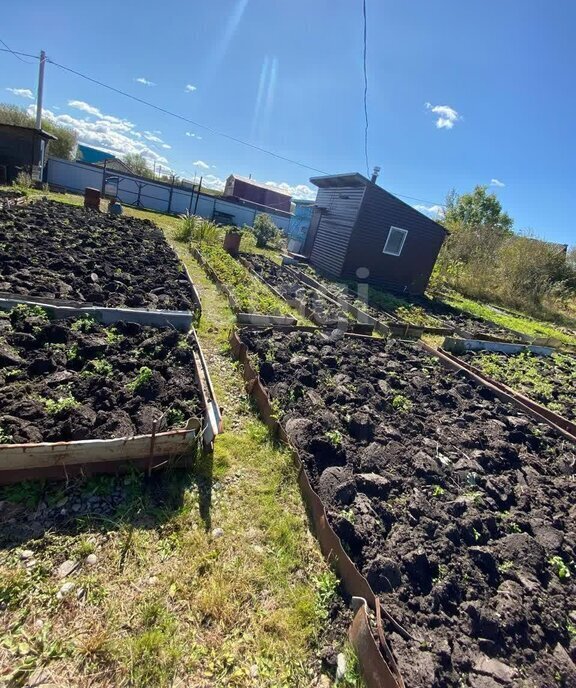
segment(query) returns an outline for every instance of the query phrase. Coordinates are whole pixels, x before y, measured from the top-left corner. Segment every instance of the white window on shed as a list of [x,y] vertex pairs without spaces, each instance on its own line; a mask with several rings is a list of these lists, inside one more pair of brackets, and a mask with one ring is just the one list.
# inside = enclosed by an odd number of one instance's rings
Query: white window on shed
[[392,226],[389,231],[383,251],[386,254],[396,256],[400,256],[408,232],[407,230]]

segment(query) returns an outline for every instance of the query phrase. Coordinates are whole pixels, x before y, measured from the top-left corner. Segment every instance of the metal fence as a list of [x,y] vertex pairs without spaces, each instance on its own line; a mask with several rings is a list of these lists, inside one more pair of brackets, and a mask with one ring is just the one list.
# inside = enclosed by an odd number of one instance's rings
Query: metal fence
[[209,219],[238,226],[253,225],[255,217],[262,212],[268,213],[279,228],[287,231],[291,216],[282,215],[266,207],[256,207],[252,204],[228,201],[190,188],[136,176],[114,170],[107,170],[99,166],[52,157],[48,159],[44,178],[51,186],[60,187],[68,191],[82,193],[86,187],[97,188],[108,194],[117,196],[121,203],[135,207],[167,213],[182,214],[187,211]]

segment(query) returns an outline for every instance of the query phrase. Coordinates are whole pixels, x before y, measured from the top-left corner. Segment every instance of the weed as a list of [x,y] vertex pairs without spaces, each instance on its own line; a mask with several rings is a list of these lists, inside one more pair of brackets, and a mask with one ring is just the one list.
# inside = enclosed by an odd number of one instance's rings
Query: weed
[[10,316],[12,320],[22,320],[28,318],[38,318],[48,323],[49,321],[48,315],[46,310],[40,306],[24,304],[18,304],[12,308],[10,312]]
[[333,430],[331,431],[326,431],[325,436],[332,445],[337,448],[342,446],[343,438],[341,433],[337,430]]
[[82,372],[81,375],[87,377],[94,375],[100,375],[104,377],[108,377],[112,374],[113,370],[113,366],[109,362],[104,359],[95,359],[90,361],[89,361],[86,367]]
[[440,485],[435,485],[432,493],[434,497],[438,497],[444,495],[445,491]]
[[403,413],[407,413],[411,411],[413,407],[413,402],[405,396],[400,394],[395,396],[392,400],[392,406],[394,410]]
[[498,571],[501,573],[506,573],[506,572],[511,570],[514,566],[514,562],[509,560],[504,562],[498,566]]
[[351,509],[342,509],[339,515],[346,520],[352,524],[354,524],[356,519],[354,511]]
[[37,481],[25,481],[8,485],[2,488],[2,498],[10,502],[23,505],[27,508],[35,508],[40,501],[44,492],[44,483]]
[[568,566],[560,556],[557,555],[552,557],[548,560],[549,564],[555,569],[555,572],[560,579],[560,580],[564,580],[569,579],[571,575],[570,570]]
[[18,376],[23,373],[23,369],[14,369],[5,372],[5,379],[8,380],[12,379]]
[[180,409],[170,408],[166,413],[166,420],[168,427],[182,427],[185,423],[186,418],[184,414]]
[[276,420],[279,421],[283,413],[283,410],[279,400],[277,399],[271,399],[270,403],[271,409],[271,417]]
[[110,327],[103,330],[108,344],[114,344],[118,343],[124,339],[123,335],[120,334],[115,327]]
[[79,402],[71,395],[64,397],[60,397],[56,400],[40,397],[39,401],[43,404],[48,415],[56,415],[64,411],[66,411],[79,406]]
[[150,368],[146,366],[142,366],[139,370],[137,377],[131,382],[127,384],[127,388],[132,392],[137,392],[144,387],[151,381],[153,372]]
[[13,436],[6,431],[1,425],[0,428],[0,444],[11,444],[13,440]]
[[576,625],[568,621],[566,624],[566,629],[568,633],[571,637],[576,638]]
[[438,571],[437,575],[434,579],[434,583],[436,583],[442,580],[447,576],[448,570],[447,565],[443,564],[439,564],[438,567]]
[[83,315],[76,320],[71,326],[71,330],[79,332],[88,333],[92,331],[95,327],[95,319],[88,315]]
[[473,527],[472,530],[472,532],[475,542],[478,542],[481,538],[481,534],[477,529]]
[[79,348],[78,346],[75,342],[70,348],[66,350],[66,355],[68,360],[71,361],[77,360],[79,356]]
[[339,581],[335,574],[331,570],[327,570],[319,576],[314,579],[316,587],[316,614],[319,619],[323,621],[327,621],[329,614],[330,608],[336,595]]
[[521,533],[522,531],[521,527],[516,522],[512,521],[508,524],[508,528],[509,532],[514,533]]

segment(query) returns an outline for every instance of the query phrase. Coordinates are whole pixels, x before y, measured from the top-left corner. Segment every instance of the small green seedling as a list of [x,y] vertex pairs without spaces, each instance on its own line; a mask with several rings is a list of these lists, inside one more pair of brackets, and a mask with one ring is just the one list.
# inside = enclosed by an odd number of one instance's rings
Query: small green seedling
[[282,414],[282,408],[279,399],[273,399],[270,401],[271,411],[271,417],[275,420],[279,420]]
[[567,565],[564,561],[560,556],[556,555],[548,560],[549,564],[553,566],[557,575],[561,580],[565,580],[569,578],[571,574],[569,569]]
[[73,344],[70,348],[66,350],[66,354],[67,358],[69,361],[73,361],[77,359],[79,355],[79,349],[77,344]]
[[352,509],[342,509],[340,512],[340,516],[349,522],[349,523],[354,524],[355,522],[355,515]]
[[498,571],[501,573],[505,573],[510,570],[514,567],[514,563],[511,561],[506,561],[504,562],[498,566]]
[[89,362],[85,369],[81,373],[83,376],[88,377],[95,375],[100,375],[106,377],[112,376],[113,369],[112,365],[107,361],[103,359],[96,359]]
[[150,368],[146,366],[142,366],[139,370],[138,374],[135,380],[127,384],[128,389],[133,392],[137,392],[151,381],[153,372]]
[[108,344],[114,344],[122,341],[123,337],[117,330],[117,329],[113,327],[108,327],[104,333]]
[[481,533],[475,528],[472,528],[472,532],[475,542],[477,542],[479,541],[481,537]]
[[0,428],[0,444],[11,444],[13,440],[13,436],[6,431],[1,425]]
[[180,409],[170,408],[166,413],[166,419],[168,427],[175,427],[183,426],[185,422],[185,415]]
[[60,397],[56,400],[45,398],[40,398],[41,404],[42,402],[48,415],[55,415],[63,411],[77,407],[79,404],[73,396],[70,395],[66,397]]
[[407,413],[411,411],[413,407],[413,402],[409,399],[403,395],[396,395],[392,401],[392,406],[394,410],[403,413]]
[[438,497],[444,495],[445,491],[440,485],[435,485],[433,491],[433,495],[434,497]]
[[328,440],[334,447],[338,447],[342,446],[342,440],[343,442],[342,434],[337,430],[331,430],[333,431],[328,431],[324,434]]
[[78,332],[88,333],[94,329],[95,325],[95,320],[91,316],[87,315],[83,315],[76,320],[71,326],[71,330]]

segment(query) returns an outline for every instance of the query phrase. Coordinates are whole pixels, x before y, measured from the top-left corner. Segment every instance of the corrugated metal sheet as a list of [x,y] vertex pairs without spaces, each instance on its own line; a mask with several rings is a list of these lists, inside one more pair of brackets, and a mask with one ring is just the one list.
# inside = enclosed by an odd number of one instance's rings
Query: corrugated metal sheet
[[316,212],[321,212],[320,218],[310,256],[310,262],[328,274],[339,276],[341,272],[348,248],[349,243],[365,191],[365,187],[352,186],[354,187],[340,187],[336,189],[326,188],[319,189],[316,201]]
[[[356,270],[361,267],[369,270],[367,281],[392,290],[418,294],[424,291],[446,234],[445,230],[435,222],[378,186],[368,184],[363,201],[342,267],[341,276],[347,279],[357,279]],[[402,228],[408,231],[401,255],[395,256],[384,254],[383,249],[391,226]]]

